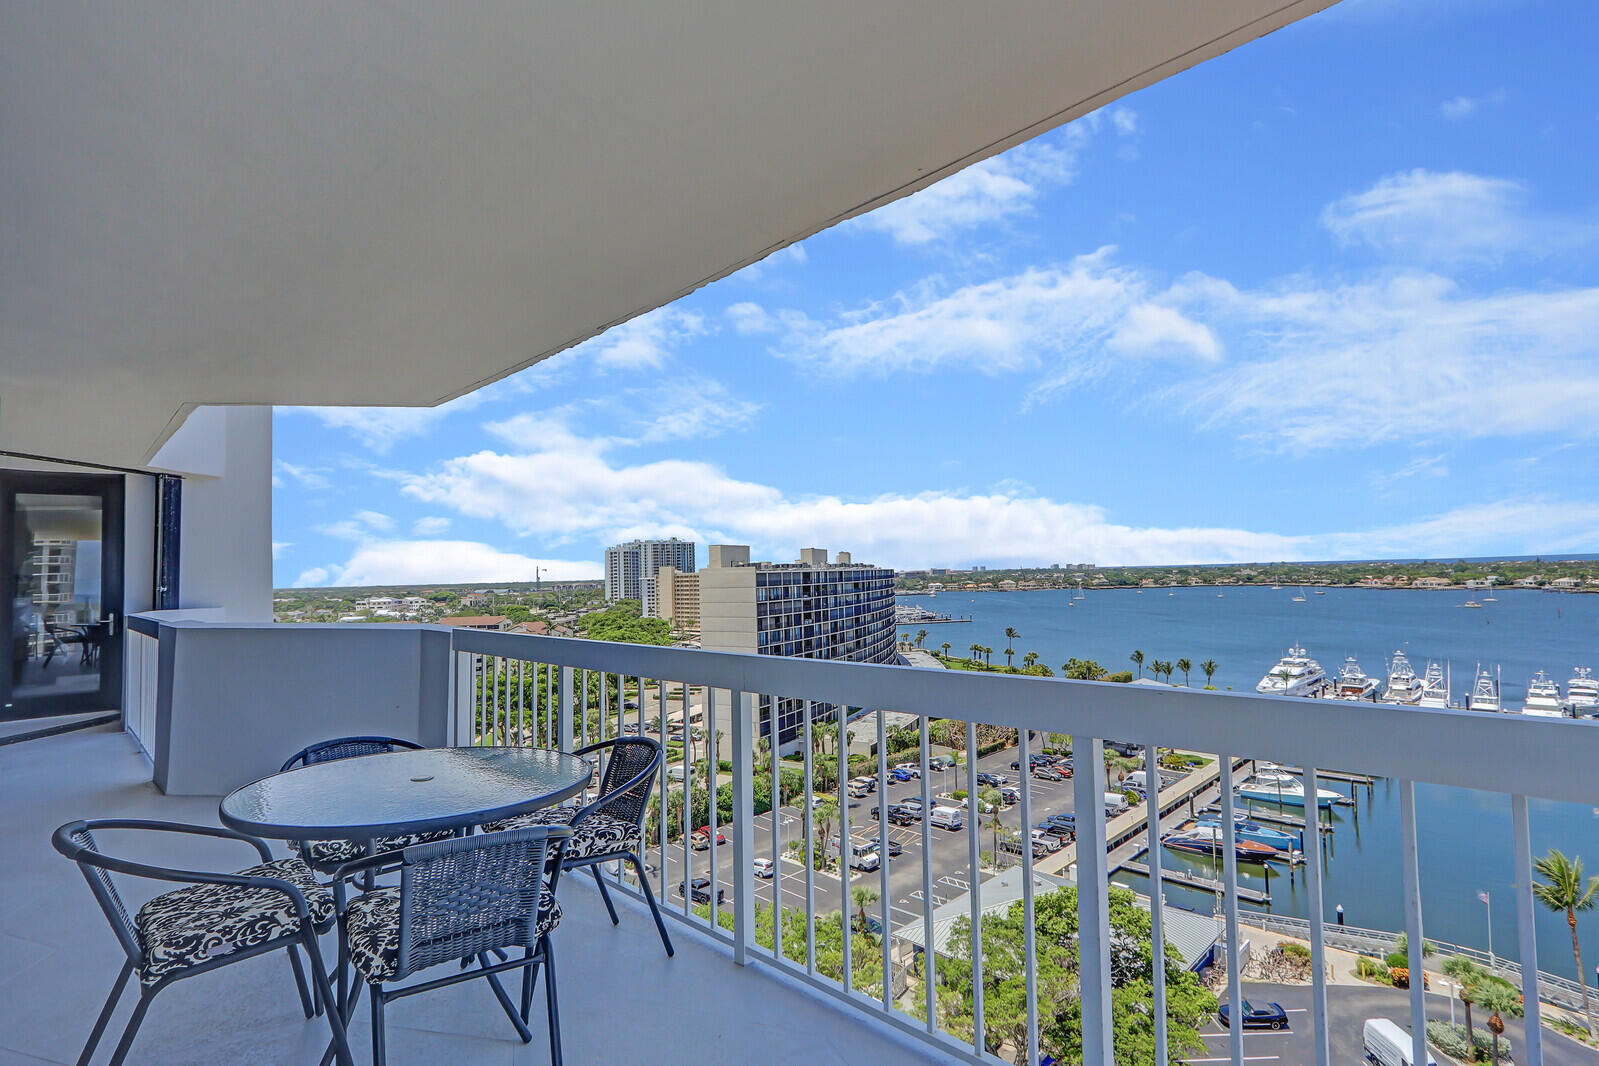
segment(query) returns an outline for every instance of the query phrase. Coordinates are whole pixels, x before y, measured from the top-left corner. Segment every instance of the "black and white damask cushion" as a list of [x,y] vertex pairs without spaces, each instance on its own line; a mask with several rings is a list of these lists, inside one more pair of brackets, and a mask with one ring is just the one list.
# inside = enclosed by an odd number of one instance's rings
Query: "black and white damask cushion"
[[[345,914],[351,962],[368,983],[384,981],[394,976],[399,970],[399,930],[401,909],[399,889],[391,888],[366,892],[350,901]],[[551,892],[545,891],[542,895],[532,937],[534,941],[558,925],[562,916],[561,908]]]
[[[134,919],[135,933],[145,956],[139,977],[144,985],[153,985],[171,973],[236,951],[299,934],[299,921],[294,904],[282,891],[218,884],[199,884],[165,893],[147,902]],[[309,867],[298,858],[289,858],[240,870],[239,875],[268,877],[291,882],[303,892],[314,928],[330,922],[335,911],[332,893],[317,883]]]
[[[366,856],[369,852],[366,843],[346,840],[315,840],[307,842],[289,841],[289,846],[292,851],[318,869],[328,869]],[[375,842],[379,853],[397,850],[414,844],[450,838],[455,835],[452,830],[438,831],[377,838]]]
[[[601,810],[585,816],[574,828],[565,850],[565,857],[569,859],[589,858],[598,855],[641,851],[642,833],[637,823],[621,820]],[[494,832],[538,826],[567,824],[581,809],[572,805],[548,808],[483,826],[486,831]]]

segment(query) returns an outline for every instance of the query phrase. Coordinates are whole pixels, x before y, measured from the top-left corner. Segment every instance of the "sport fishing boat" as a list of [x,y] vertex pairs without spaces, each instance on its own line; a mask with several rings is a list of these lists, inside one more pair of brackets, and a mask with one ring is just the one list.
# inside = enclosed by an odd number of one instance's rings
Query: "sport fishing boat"
[[[1267,845],[1280,852],[1290,854],[1299,847],[1299,837],[1246,820],[1234,820],[1235,837],[1240,840],[1248,840]],[[1202,828],[1219,828],[1222,824],[1220,816],[1202,816],[1193,824]]]
[[[1252,779],[1239,788],[1237,793],[1240,798],[1253,801],[1300,807],[1306,806],[1306,798],[1302,782],[1297,777],[1279,769],[1262,767]],[[1338,793],[1318,788],[1316,797],[1317,807],[1328,808],[1342,798]]]
[[1468,710],[1496,713],[1502,711],[1499,679],[1479,664],[1476,679],[1471,693],[1468,698],[1467,705]]
[[1548,679],[1544,671],[1540,670],[1528,684],[1527,695],[1522,710],[1523,715],[1546,717],[1566,717],[1557,682]]
[[1416,675],[1403,651],[1399,650],[1395,652],[1390,662],[1387,683],[1381,698],[1381,702],[1413,705],[1420,700],[1424,686],[1423,680]]
[[1327,676],[1319,663],[1309,657],[1303,647],[1295,645],[1288,652],[1257,684],[1257,691],[1263,694],[1286,696],[1312,696],[1328,681]]
[[[1162,838],[1162,845],[1173,850],[1212,856],[1224,855],[1225,842],[1222,830],[1218,827],[1195,827],[1175,832]],[[1264,863],[1282,858],[1277,849],[1265,844],[1239,837],[1234,840],[1235,857],[1240,861]]]
[[1591,717],[1599,715],[1599,680],[1592,677],[1588,667],[1577,667],[1567,683],[1567,693],[1566,706],[1574,717]]
[[1336,698],[1346,700],[1356,700],[1375,699],[1383,683],[1378,679],[1364,674],[1355,656],[1348,656],[1340,671],[1335,690]]
[[1425,673],[1422,693],[1417,706],[1432,708],[1448,708],[1450,697],[1450,679],[1443,668],[1435,660],[1429,660]]

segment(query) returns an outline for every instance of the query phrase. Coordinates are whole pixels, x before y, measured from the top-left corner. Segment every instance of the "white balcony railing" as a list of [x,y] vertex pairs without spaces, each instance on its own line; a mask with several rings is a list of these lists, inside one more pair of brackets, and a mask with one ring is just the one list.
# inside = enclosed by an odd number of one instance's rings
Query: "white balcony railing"
[[[837,772],[820,773],[807,714],[799,744],[803,754],[803,892],[789,892],[778,875],[770,887],[774,907],[803,915],[804,951],[784,945],[784,922],[774,921],[766,944],[757,935],[756,828],[764,828],[772,863],[782,871],[780,803],[756,815],[756,776],[770,771],[770,795],[780,797],[780,759],[756,768],[759,699],[799,699],[875,733],[878,807],[888,807],[884,710],[911,713],[920,735],[922,840],[930,838],[929,722],[939,718],[964,722],[966,751],[976,751],[979,724],[1018,729],[1020,765],[1028,766],[1030,732],[1072,735],[1075,754],[1076,866],[1083,1062],[1113,1061],[1103,744],[1108,740],[1140,744],[1152,777],[1156,746],[1217,753],[1225,846],[1224,870],[1228,1000],[1240,1001],[1239,898],[1232,823],[1234,758],[1247,757],[1303,767],[1303,786],[1314,796],[1320,767],[1396,779],[1400,797],[1403,895],[1412,972],[1422,972],[1423,910],[1416,836],[1415,786],[1418,782],[1500,792],[1512,813],[1518,936],[1526,1014],[1525,1063],[1541,1063],[1528,798],[1599,805],[1599,723],[1236,694],[779,658],[458,630],[453,635],[455,710],[451,730],[455,743],[578,745],[629,731],[645,732],[658,715],[663,738],[677,721],[690,739],[700,709],[709,795],[730,784],[732,825],[718,826],[717,802],[709,803],[709,847],[698,853],[689,845],[690,801],[673,808],[674,779],[693,782],[690,744],[662,776],[653,823],[670,827],[646,839],[653,888],[681,920],[731,944],[736,962],[771,965],[849,1006],[970,1062],[998,1062],[985,1038],[981,885],[971,877],[972,1038],[960,1041],[939,1025],[937,952],[924,952],[921,996],[913,1004],[898,994],[891,940],[889,863],[880,865],[881,958],[861,965],[846,934],[839,982],[819,973],[815,956],[818,907],[813,798],[818,777],[835,778],[839,841],[850,839],[847,744],[837,744]],[[1320,848],[1308,847],[1305,858],[1314,981],[1311,1012],[1318,1066],[1330,1062]],[[1040,1019],[1033,879],[1024,876],[1027,1047],[1009,1051],[1016,1061],[1039,1062]],[[729,877],[730,930],[676,893],[696,876]],[[1153,908],[1156,1062],[1166,1062],[1162,907]],[[1409,993],[1416,1061],[1425,1061],[1425,991],[1417,980]],[[933,944],[931,849],[922,847],[923,944]],[[1022,826],[1032,827],[1033,785],[1025,772],[1019,782]],[[1149,841],[1160,839],[1161,804],[1152,796],[1147,809]],[[733,851],[731,874],[720,874],[718,838],[726,831]],[[966,761],[968,795],[979,794],[976,759]],[[978,869],[978,833],[966,833],[971,870]],[[1026,869],[1036,861],[1029,834],[1021,833]],[[1160,878],[1160,847],[1148,849],[1152,878]],[[1229,1042],[1232,1062],[1244,1061],[1244,1037]],[[624,891],[637,891],[617,870],[607,875]],[[878,976],[865,991],[855,983],[859,973]],[[850,910],[848,889],[840,887],[841,907]]]

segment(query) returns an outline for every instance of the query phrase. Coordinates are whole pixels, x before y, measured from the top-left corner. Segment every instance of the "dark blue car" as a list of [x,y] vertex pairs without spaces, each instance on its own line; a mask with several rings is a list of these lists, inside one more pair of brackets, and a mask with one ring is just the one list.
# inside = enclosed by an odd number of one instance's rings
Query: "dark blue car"
[[[1278,1030],[1288,1028],[1288,1020],[1286,1012],[1279,1003],[1270,1002],[1257,1005],[1246,999],[1242,1003],[1241,1019],[1243,1029],[1263,1029]],[[1222,1003],[1218,1012],[1220,1024],[1230,1029],[1230,1004]]]

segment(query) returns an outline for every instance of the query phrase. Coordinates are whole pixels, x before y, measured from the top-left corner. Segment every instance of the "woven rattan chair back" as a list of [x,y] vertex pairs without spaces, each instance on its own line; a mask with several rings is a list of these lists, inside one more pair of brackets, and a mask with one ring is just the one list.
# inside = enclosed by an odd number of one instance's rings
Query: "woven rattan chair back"
[[533,946],[541,902],[551,902],[560,870],[559,847],[572,832],[566,826],[542,826],[415,845],[403,850],[400,874],[399,969],[392,979],[397,981],[421,969],[495,950]]
[[589,753],[609,746],[610,752],[602,772],[597,800],[607,800],[601,809],[607,814],[620,820],[641,824],[657,773],[650,773],[628,788],[624,794],[611,798],[614,792],[649,769],[658,772],[662,756],[660,745],[651,738],[619,738],[583,749]]
[[396,738],[380,736],[352,736],[328,740],[306,747],[289,758],[283,765],[280,772],[302,766],[400,750],[418,750],[422,745]]

